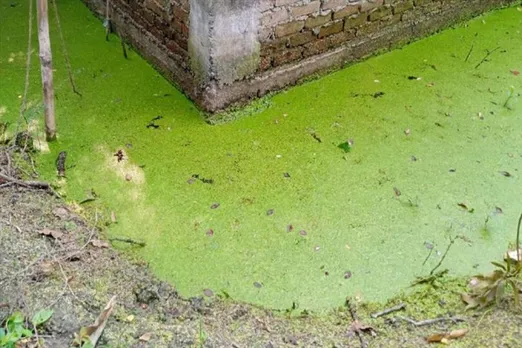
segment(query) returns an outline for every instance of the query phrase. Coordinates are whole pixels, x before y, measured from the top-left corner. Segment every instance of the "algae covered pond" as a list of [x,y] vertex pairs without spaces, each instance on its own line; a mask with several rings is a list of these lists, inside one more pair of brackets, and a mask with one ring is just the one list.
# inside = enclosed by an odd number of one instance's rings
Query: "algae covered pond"
[[[56,181],[55,159],[60,151],[67,151],[67,179],[60,189],[70,201],[80,202],[95,192],[97,199],[81,207],[97,207],[99,219],[109,222],[113,211],[116,222],[108,225],[107,234],[145,240],[145,248],[128,248],[145,259],[159,276],[171,281],[183,296],[202,296],[206,288],[238,300],[281,309],[297,306],[303,309],[323,310],[342,304],[347,295],[380,301],[405,289],[416,276],[428,274],[440,260],[451,237],[459,236],[441,266],[457,276],[489,270],[489,261],[499,258],[513,237],[521,207],[522,127],[521,111],[522,71],[522,12],[515,7],[491,13],[431,37],[291,89],[263,101],[269,106],[252,116],[213,126],[205,123],[194,106],[133,51],[125,61],[116,37],[104,42],[104,26],[79,2],[57,1],[79,96],[70,88],[58,33],[52,26],[57,111],[58,139],[40,158],[39,169],[47,180]],[[16,123],[25,75],[27,24],[27,4],[2,1],[0,11],[0,121]],[[33,51],[27,118],[40,119],[38,55]],[[348,153],[337,146],[348,139],[352,146]],[[113,155],[122,149],[123,161]]]

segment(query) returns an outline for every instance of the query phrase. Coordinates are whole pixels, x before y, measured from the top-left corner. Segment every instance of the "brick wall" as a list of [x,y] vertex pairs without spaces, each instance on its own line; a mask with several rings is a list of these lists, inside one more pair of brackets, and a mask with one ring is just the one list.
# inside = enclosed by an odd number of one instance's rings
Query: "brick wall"
[[262,44],[259,71],[264,71],[323,53],[351,42],[360,42],[366,38],[371,40],[373,36],[378,36],[381,32],[406,25],[414,27],[419,23],[439,15],[444,11],[451,10],[457,14],[467,6],[476,8],[482,1],[485,9],[493,1],[461,0],[261,0],[261,24],[259,34],[259,39]]
[[[242,102],[295,83],[306,76],[341,66],[383,49],[388,49],[434,32],[440,29],[493,8],[516,3],[520,0],[111,0],[111,18],[118,32],[130,43],[169,80],[175,84],[205,111],[216,112],[236,102]],[[82,0],[101,17],[105,16],[106,0]]]
[[[183,90],[193,89],[193,84],[188,51],[189,23],[190,6],[188,0],[110,0],[110,13],[111,21],[115,30],[120,33],[124,40],[136,47],[139,52],[163,73],[170,80],[175,83]],[[106,0],[81,0],[101,18],[105,18],[106,6]]]

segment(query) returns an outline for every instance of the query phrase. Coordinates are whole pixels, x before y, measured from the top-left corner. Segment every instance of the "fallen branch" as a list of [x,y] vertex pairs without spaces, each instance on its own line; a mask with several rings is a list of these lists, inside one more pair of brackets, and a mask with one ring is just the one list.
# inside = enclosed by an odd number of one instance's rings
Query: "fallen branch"
[[395,306],[384,310],[383,311],[371,314],[371,317],[375,319],[381,316],[383,316],[403,309],[407,306],[403,303],[400,304]]
[[[346,300],[346,305],[348,308],[351,316],[354,323],[359,321],[358,320],[357,314],[356,312],[356,308],[349,297]],[[359,330],[355,330],[355,332],[359,339],[362,348],[366,348],[367,347],[367,343],[364,338],[362,334]]]
[[61,198],[59,194],[51,187],[49,183],[45,182],[37,181],[27,181],[19,180],[10,176],[0,173],[0,178],[8,182],[27,188],[31,188],[47,190],[48,191],[58,198]]
[[49,189],[50,189],[50,185],[46,182],[32,181],[25,181],[19,180],[10,176],[0,173],[0,178],[4,179],[6,181],[11,182],[20,186],[22,186],[28,188]]
[[410,318],[399,316],[396,317],[396,318],[407,322],[417,327],[435,324],[435,323],[451,321],[455,323],[461,321],[465,321],[465,318],[459,317],[449,317],[441,318],[429,319],[420,321],[416,321]]
[[140,245],[138,246],[145,247],[146,245],[146,243],[142,241],[137,240],[125,237],[112,237],[114,238],[109,238],[109,241],[116,241],[133,244]]

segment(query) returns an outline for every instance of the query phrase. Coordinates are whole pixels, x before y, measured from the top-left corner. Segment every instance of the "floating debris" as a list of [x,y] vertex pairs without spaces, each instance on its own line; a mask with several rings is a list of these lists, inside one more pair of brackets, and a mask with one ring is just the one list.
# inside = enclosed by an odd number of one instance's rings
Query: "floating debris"
[[217,209],[220,205],[220,203],[214,203],[209,207],[212,209]]
[[257,281],[253,283],[254,287],[258,288],[262,288],[263,285],[259,282],[258,283]]
[[396,197],[397,197],[401,196],[401,192],[398,188],[394,187],[393,188],[394,192]]
[[299,234],[302,236],[307,236],[307,232],[304,230],[300,230]]
[[322,143],[322,140],[318,134],[314,132],[310,133],[310,134],[317,142]]
[[292,232],[294,228],[292,224],[287,225],[287,229],[286,227],[287,232]]
[[509,172],[505,171],[499,171],[500,174],[506,177],[512,177],[512,176]]
[[411,130],[408,128],[404,130],[404,134],[407,136],[409,136],[411,134]]
[[373,98],[375,98],[376,99],[385,95],[385,93],[381,91],[380,91],[378,92],[377,92],[373,94]]
[[345,272],[344,273],[344,279],[350,279],[352,277],[352,273],[351,271],[347,271]]
[[209,236],[209,237],[214,235],[214,231],[213,229],[209,229],[208,231],[207,229],[206,235]]
[[270,216],[274,214],[274,209],[271,209],[267,210],[266,214],[268,215],[266,216]]
[[288,172],[284,172],[286,173],[283,173],[283,176],[286,178],[290,178],[291,177],[289,173]]
[[203,293],[204,293],[205,296],[210,297],[214,296],[214,292],[210,289],[204,289]]
[[120,162],[124,159],[124,154],[122,150],[121,149],[119,150],[115,153],[114,154],[115,157],[117,157],[117,161]]

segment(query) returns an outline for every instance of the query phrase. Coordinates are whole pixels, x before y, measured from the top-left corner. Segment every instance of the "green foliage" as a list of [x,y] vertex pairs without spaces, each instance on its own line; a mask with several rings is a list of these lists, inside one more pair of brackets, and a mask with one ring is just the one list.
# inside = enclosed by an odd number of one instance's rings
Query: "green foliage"
[[522,291],[522,262],[520,256],[520,230],[522,222],[522,213],[519,218],[517,229],[515,249],[513,255],[508,251],[505,256],[503,262],[491,262],[496,268],[491,274],[485,275],[478,275],[473,278],[470,283],[471,292],[462,294],[463,301],[467,303],[466,309],[479,307],[483,308],[494,303],[499,304],[505,293],[506,289],[511,289],[516,307],[520,308],[520,294]]
[[25,327],[24,317],[21,312],[14,312],[6,321],[5,328],[0,329],[0,347],[15,347],[17,343],[21,340],[25,338],[29,338],[33,336],[33,332]]
[[85,348],[94,348],[94,346],[90,338],[89,331],[89,329],[85,327],[82,327],[79,334],[75,333],[74,332],[75,337],[73,343],[73,345],[78,347]]
[[53,310],[45,309],[38,311],[33,317],[31,321],[33,325],[37,327],[43,324],[49,320],[53,314]]
[[522,280],[519,278],[522,273],[522,263],[506,259],[503,263],[497,262],[492,262],[497,268],[491,274],[485,275],[477,275],[470,282],[471,292],[462,295],[462,299],[467,303],[466,309],[470,309],[478,307],[482,308],[494,303],[500,303],[507,289],[511,288],[514,300],[516,306],[520,306],[520,291],[522,291]]
[[[31,339],[34,335],[33,330],[28,328],[24,316],[20,311],[15,312],[6,320],[4,328],[0,328],[0,347],[5,347],[7,348],[16,347],[19,342],[25,339]],[[43,324],[51,318],[53,311],[44,309],[37,312],[33,317],[30,324],[35,328]]]

